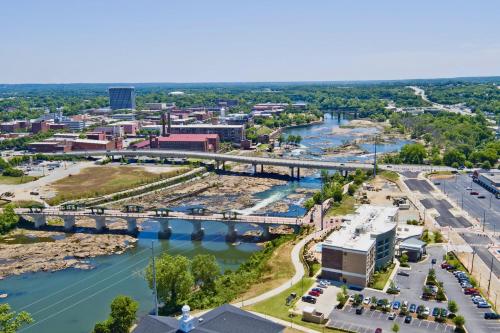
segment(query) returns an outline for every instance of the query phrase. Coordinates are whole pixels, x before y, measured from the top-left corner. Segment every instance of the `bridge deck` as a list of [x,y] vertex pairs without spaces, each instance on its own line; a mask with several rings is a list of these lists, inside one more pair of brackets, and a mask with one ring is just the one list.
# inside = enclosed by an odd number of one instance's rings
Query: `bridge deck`
[[72,211],[64,211],[56,209],[46,209],[41,212],[32,212],[28,209],[16,209],[16,213],[20,215],[36,216],[40,215],[60,217],[74,216],[85,217],[93,217],[120,218],[124,219],[129,218],[142,219],[165,220],[179,219],[193,221],[213,221],[222,222],[245,223],[263,224],[284,225],[301,225],[303,222],[301,218],[268,216],[246,215],[239,215],[236,219],[232,218],[224,218],[222,214],[200,215],[192,215],[179,212],[170,212],[168,216],[157,216],[154,212],[132,213],[126,213],[114,210],[107,210],[102,214],[92,214],[90,210]]
[[[155,157],[190,158],[234,162],[247,164],[266,165],[315,169],[344,170],[367,169],[373,169],[373,163],[336,162],[306,159],[277,158],[255,157],[232,155],[226,154],[171,150],[110,150],[108,151],[82,151],[62,153],[55,153],[49,155],[86,156],[124,156],[133,157],[142,156]],[[455,169],[449,167],[441,166],[409,165],[394,165],[378,164],[378,167],[383,170],[406,171],[450,171]]]

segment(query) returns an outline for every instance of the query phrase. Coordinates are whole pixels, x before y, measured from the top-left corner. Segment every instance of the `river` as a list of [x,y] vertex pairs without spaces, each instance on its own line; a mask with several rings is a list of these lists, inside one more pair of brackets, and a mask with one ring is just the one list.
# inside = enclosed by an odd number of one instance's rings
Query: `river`
[[[229,244],[225,242],[226,227],[223,223],[204,222],[205,236],[202,242],[191,242],[190,237],[191,227],[189,223],[178,221],[172,221],[173,234],[170,240],[157,240],[158,225],[152,221],[146,223],[146,229],[138,235],[139,240],[135,248],[119,255],[103,256],[89,260],[95,268],[91,270],[70,269],[54,272],[39,272],[10,277],[0,281],[0,291],[10,294],[6,300],[16,312],[23,310],[30,312],[35,320],[34,324],[25,327],[20,332],[33,333],[89,333],[96,322],[106,319],[109,312],[109,304],[114,297],[121,294],[130,296],[140,302],[140,316],[152,309],[152,294],[143,276],[143,271],[151,257],[151,246],[153,242],[156,254],[165,251],[174,254],[181,254],[190,257],[200,253],[214,254],[223,269],[235,269],[255,251],[259,249],[258,244],[248,243]],[[379,131],[375,128],[357,128],[352,131],[357,134],[332,135],[332,129],[342,124],[348,124],[349,120],[341,119],[340,124],[336,118],[326,114],[324,123],[286,129],[284,135],[301,135],[303,139],[301,147],[291,154],[311,158],[321,158],[322,148],[337,146],[360,135],[372,135]],[[276,215],[297,216],[304,214],[303,200],[291,200],[286,197],[299,188],[319,189],[321,185],[320,178],[316,175],[304,177],[299,181],[291,181],[284,185],[277,186],[256,195],[259,201],[256,205],[245,210],[246,214],[261,211],[268,205],[283,200],[290,206],[287,213],[272,213]],[[393,143],[379,145],[376,151],[398,151],[407,141],[399,140]],[[340,160],[364,160],[374,158],[368,153],[366,156],[330,158]],[[240,233],[253,228],[251,226],[238,225]],[[373,145],[366,145],[362,147],[369,152],[373,152]]]

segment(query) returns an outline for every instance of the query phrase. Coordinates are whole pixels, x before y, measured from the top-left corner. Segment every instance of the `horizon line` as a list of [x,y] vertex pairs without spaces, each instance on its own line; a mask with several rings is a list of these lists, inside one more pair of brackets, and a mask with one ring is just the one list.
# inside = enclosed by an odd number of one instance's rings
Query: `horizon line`
[[490,75],[488,76],[467,76],[445,77],[410,78],[402,79],[369,79],[347,80],[315,80],[293,81],[185,81],[187,82],[174,81],[170,82],[166,81],[132,81],[84,82],[34,82],[12,83],[0,83],[3,86],[26,85],[54,85],[103,84],[162,84],[183,85],[190,84],[194,85],[199,84],[291,84],[305,84],[338,83],[364,83],[387,82],[421,81],[432,80],[449,80],[472,79],[493,79],[497,78],[500,79],[500,75]]

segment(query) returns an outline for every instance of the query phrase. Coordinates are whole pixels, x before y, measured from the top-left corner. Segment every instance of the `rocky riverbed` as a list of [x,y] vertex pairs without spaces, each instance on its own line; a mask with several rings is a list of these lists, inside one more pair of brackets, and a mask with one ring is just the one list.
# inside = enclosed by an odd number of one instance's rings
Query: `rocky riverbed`
[[[111,234],[70,233],[21,229],[17,229],[0,239],[0,278],[31,272],[44,271],[56,271],[68,268],[91,269],[92,265],[87,259],[102,255],[119,254],[134,246],[137,240],[129,235]],[[109,229],[122,229],[126,227],[124,222],[109,223]],[[79,227],[92,227],[92,221],[78,221]]]

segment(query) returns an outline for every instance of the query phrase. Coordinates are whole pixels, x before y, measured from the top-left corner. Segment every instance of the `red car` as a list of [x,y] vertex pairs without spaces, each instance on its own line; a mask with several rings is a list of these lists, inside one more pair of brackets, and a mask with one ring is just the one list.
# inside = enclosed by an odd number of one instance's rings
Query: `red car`
[[475,191],[473,191],[469,193],[471,194],[469,195],[478,195],[479,193]]
[[442,270],[443,269],[447,269],[449,265],[447,262],[443,262],[441,265]]
[[320,293],[316,291],[312,290],[307,293],[311,296],[318,297],[320,296]]
[[381,328],[377,328],[375,331],[375,333],[382,333],[382,329]]

